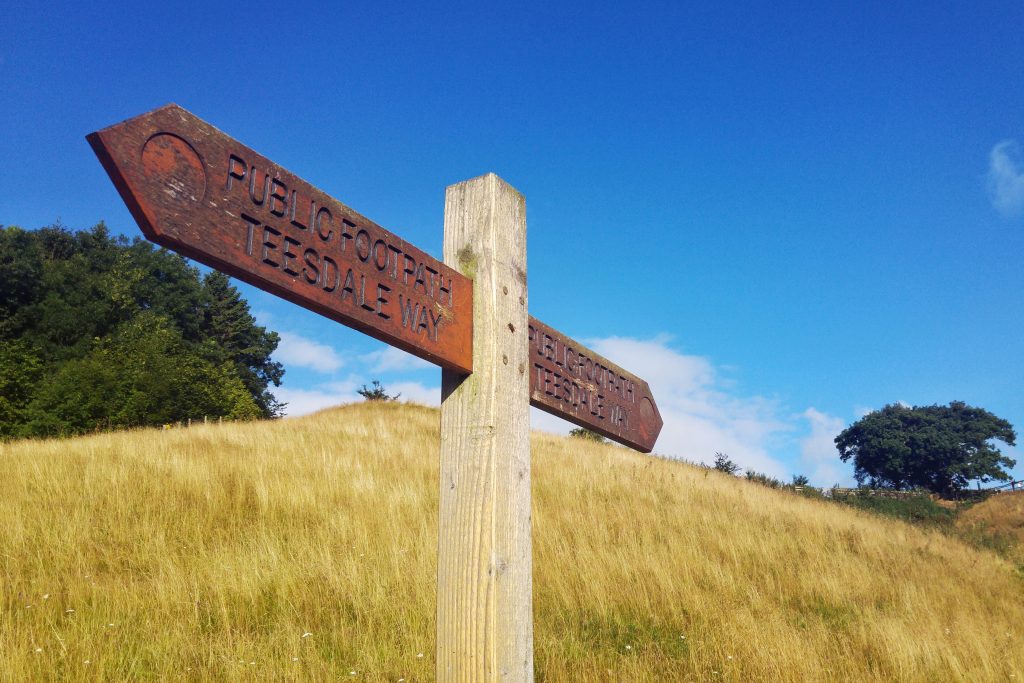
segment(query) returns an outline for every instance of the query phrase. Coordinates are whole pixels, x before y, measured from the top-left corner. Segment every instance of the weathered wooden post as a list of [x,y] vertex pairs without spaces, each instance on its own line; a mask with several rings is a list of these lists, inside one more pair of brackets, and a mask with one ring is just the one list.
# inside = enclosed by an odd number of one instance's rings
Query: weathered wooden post
[[493,173],[447,187],[444,226],[444,262],[473,280],[473,374],[442,370],[442,383],[436,668],[438,681],[533,681],[531,512],[529,418],[529,378],[525,202],[523,196]]

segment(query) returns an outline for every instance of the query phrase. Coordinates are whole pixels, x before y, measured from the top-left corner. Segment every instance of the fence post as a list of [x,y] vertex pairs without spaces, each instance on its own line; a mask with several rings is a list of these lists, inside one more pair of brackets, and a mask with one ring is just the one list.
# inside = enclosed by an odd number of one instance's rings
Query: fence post
[[473,373],[469,376],[442,370],[441,438],[437,607],[436,681],[504,681],[525,682],[533,680],[531,517],[529,418],[529,381],[525,200],[518,192],[492,173],[447,187],[444,223],[444,262],[473,279]]

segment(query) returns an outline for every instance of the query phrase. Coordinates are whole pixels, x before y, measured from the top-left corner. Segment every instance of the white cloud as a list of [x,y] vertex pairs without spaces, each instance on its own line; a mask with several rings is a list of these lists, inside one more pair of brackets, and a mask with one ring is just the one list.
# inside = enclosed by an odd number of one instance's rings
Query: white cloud
[[1004,140],[994,146],[990,153],[990,160],[988,176],[988,192],[993,205],[1005,217],[1013,217],[1024,215],[1024,163],[1020,158],[1020,148],[1015,140]]
[[391,395],[400,394],[399,400],[405,402],[407,401],[420,404],[434,406],[440,406],[441,400],[441,386],[429,386],[416,382],[393,382],[386,385],[387,393]]
[[[278,400],[287,403],[284,413],[289,418],[308,414],[326,408],[365,400],[357,393],[360,388],[371,385],[371,381],[359,378],[351,377],[343,381],[320,384],[308,389],[294,389],[283,386],[276,388],[273,393]],[[436,406],[440,404],[441,390],[439,386],[431,387],[415,382],[397,382],[386,384],[384,388],[389,395],[401,394],[399,400],[403,402],[409,401],[422,404]]]
[[342,367],[343,361],[332,347],[311,340],[294,333],[280,332],[281,341],[273,356],[276,361],[283,363],[286,367],[291,366],[303,367],[322,373],[331,373]]
[[812,407],[804,411],[801,415],[810,425],[810,433],[800,440],[800,462],[812,486],[829,487],[836,484],[851,485],[853,481],[850,467],[839,460],[839,454],[835,446],[834,439],[846,426],[843,419],[821,412]]
[[285,416],[292,417],[308,414],[329,407],[351,402],[353,398],[346,394],[333,391],[326,387],[311,390],[301,389],[291,389],[283,386],[275,389],[273,393],[278,400],[287,404],[284,410]]
[[710,360],[699,356],[681,354],[668,346],[669,338],[663,336],[650,340],[616,337],[590,340],[592,348],[625,369],[648,381],[665,424],[656,446],[656,452],[698,462],[712,462],[716,452],[723,452],[742,467],[782,478],[787,477],[787,467],[770,455],[768,449],[770,442],[793,427],[778,416],[778,407],[775,401],[759,396],[742,397],[725,391],[732,383],[720,378]]
[[531,430],[540,431],[555,434],[567,434],[569,430],[575,428],[575,425],[570,423],[563,419],[555,416],[531,406],[530,411],[530,420]]
[[274,316],[269,310],[261,308],[253,308],[249,311],[259,325],[270,328],[274,327]]
[[[852,479],[849,467],[840,462],[832,440],[845,427],[842,419],[811,408],[797,415],[784,411],[777,401],[762,396],[740,396],[733,381],[722,377],[719,370],[705,357],[680,353],[669,346],[670,338],[661,336],[648,340],[617,337],[589,340],[590,347],[642,378],[647,378],[665,423],[655,449],[660,454],[711,463],[716,452],[724,452],[740,466],[786,480],[795,472],[806,474],[814,485],[848,484]],[[387,348],[361,356],[361,365],[372,364],[372,369],[339,381],[327,382],[299,389],[282,386],[273,391],[278,399],[287,403],[286,416],[304,415],[324,408],[364,400],[356,392],[379,371],[432,367],[405,353]],[[384,386],[389,394],[401,393],[400,400],[436,406],[440,404],[441,388],[413,381],[387,381]],[[303,351],[305,357],[320,358],[320,367],[341,362],[330,348],[295,335],[288,335],[287,350]],[[534,429],[564,434],[574,426],[569,422],[532,408],[531,424]],[[774,453],[794,453],[798,448],[799,456],[783,464]]]
[[426,369],[435,367],[428,362],[392,346],[386,346],[379,350],[362,355],[360,359],[363,363],[372,365],[371,372],[384,372]]

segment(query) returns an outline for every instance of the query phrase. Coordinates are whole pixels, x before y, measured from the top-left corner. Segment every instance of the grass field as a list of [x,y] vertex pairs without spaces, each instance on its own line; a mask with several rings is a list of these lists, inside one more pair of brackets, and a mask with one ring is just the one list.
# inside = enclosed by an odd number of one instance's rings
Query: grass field
[[959,532],[983,546],[989,546],[1008,558],[1024,570],[1024,491],[998,494],[972,506],[957,516],[956,525]]
[[[438,413],[434,409],[394,404],[359,404],[283,421],[101,435],[63,441],[0,444],[0,680],[433,681],[438,437]],[[1024,577],[1010,561],[942,534],[610,446],[538,434],[533,439],[536,674],[538,681],[1024,681]]]

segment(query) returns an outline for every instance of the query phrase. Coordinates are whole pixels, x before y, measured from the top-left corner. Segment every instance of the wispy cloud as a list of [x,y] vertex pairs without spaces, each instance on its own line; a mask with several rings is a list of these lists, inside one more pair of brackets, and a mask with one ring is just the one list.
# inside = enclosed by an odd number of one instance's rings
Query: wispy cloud
[[846,427],[843,419],[821,412],[812,407],[804,411],[801,415],[810,426],[810,432],[800,440],[800,463],[813,486],[831,486],[838,483],[848,485],[853,481],[850,468],[839,460],[839,455],[834,442],[835,437]]
[[[289,417],[301,416],[326,408],[364,400],[358,393],[359,388],[371,385],[371,380],[357,377],[351,377],[343,381],[322,383],[309,388],[297,389],[282,386],[275,389],[274,394],[277,399],[286,403],[285,415]],[[385,389],[389,395],[400,394],[400,401],[417,403],[436,406],[440,404],[441,390],[439,386],[428,386],[418,382],[404,381],[385,384]]]
[[354,389],[351,393],[337,391],[328,386],[320,386],[313,389],[295,389],[282,386],[275,389],[273,393],[278,400],[287,404],[283,413],[289,417],[294,417],[308,414],[329,407],[352,402],[355,396]]
[[874,412],[875,408],[867,407],[862,405],[858,405],[854,407],[853,413],[857,418],[861,418],[867,415],[872,412]]
[[788,468],[769,454],[769,444],[794,427],[780,417],[777,402],[766,397],[738,395],[707,358],[680,353],[669,346],[669,338],[663,336],[649,340],[615,337],[591,340],[592,349],[649,382],[665,424],[656,447],[656,452],[696,461],[711,462],[716,451],[724,452],[743,467],[779,477],[786,477]]
[[[784,479],[797,472],[806,474],[814,485],[829,485],[853,481],[848,467],[840,462],[832,440],[844,427],[844,420],[812,408],[795,414],[785,409],[777,400],[757,395],[746,395],[707,357],[682,353],[671,347],[671,337],[660,336],[647,340],[619,337],[588,340],[589,347],[649,382],[665,423],[656,447],[656,453],[710,463],[719,450],[743,467]],[[360,356],[359,372],[339,381],[304,384],[301,388],[279,387],[274,392],[278,399],[287,403],[286,415],[295,417],[329,407],[363,400],[357,390],[384,371],[418,370],[429,365],[407,354],[387,348]],[[313,358],[320,368],[339,368],[342,362],[330,348],[289,333],[281,342],[287,354],[294,353],[306,361],[304,367],[313,367]],[[394,379],[384,382],[388,394],[401,394],[400,400],[435,406],[440,404],[441,387],[419,382]],[[574,425],[536,409],[531,411],[532,428],[564,434]]]
[[1015,140],[1004,140],[994,146],[990,153],[990,160],[988,176],[988,192],[994,208],[1006,217],[1015,217],[1024,215],[1024,163],[1021,159],[1020,147]]
[[391,395],[400,394],[399,400],[403,402],[411,402],[426,405],[435,406],[439,406],[441,402],[441,390],[440,386],[428,386],[418,382],[405,381],[407,382],[393,382],[386,385],[387,392]]
[[284,364],[286,368],[290,366],[301,367],[325,374],[334,372],[343,366],[343,362],[333,348],[306,338],[298,334],[287,332],[280,332],[281,341],[273,356],[275,360]]
[[387,372],[427,369],[434,367],[430,363],[395,347],[387,346],[379,350],[362,355],[360,359],[363,363],[371,365],[371,371],[380,373]]

